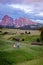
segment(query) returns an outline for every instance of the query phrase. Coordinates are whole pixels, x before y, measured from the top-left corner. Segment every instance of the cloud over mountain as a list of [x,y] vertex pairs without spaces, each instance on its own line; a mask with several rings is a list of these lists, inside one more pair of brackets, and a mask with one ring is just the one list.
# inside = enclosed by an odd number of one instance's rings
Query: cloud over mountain
[[42,5],[43,7],[43,2],[39,3],[35,3],[25,4],[1,4],[0,2],[0,8],[1,6],[0,11],[0,19],[5,15],[7,14],[8,15],[12,17],[13,18],[26,17],[32,19],[34,22],[34,20],[39,22],[43,23],[42,20],[43,22],[43,9]]

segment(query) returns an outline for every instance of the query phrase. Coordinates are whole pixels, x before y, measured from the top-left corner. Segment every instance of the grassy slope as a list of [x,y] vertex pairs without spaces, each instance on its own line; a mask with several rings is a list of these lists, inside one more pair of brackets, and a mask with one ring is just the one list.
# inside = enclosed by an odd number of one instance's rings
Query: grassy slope
[[16,65],[43,65],[43,58],[39,58],[41,59],[30,60],[32,61],[27,61],[23,63],[19,63]]
[[[15,42],[11,41],[12,38],[13,36],[14,35],[10,36],[11,39],[10,38],[9,40],[9,35],[0,35],[0,65],[43,65],[43,46],[34,46],[27,43],[30,43],[32,41],[36,41],[36,40],[39,36],[38,34],[37,36],[35,35],[30,36],[26,34],[27,35],[23,34],[25,35],[16,35],[16,37],[21,38],[19,39],[25,38],[25,41],[21,42],[21,44],[20,48],[13,48],[13,43]],[[6,36],[7,36],[7,37],[6,38]]]
[[[23,63],[23,65],[29,65],[28,64],[29,63],[30,63],[30,65],[31,65],[32,60],[35,64],[34,60],[35,62],[35,59],[40,59],[41,57],[43,60],[43,46],[34,46],[28,45],[28,44],[24,46],[22,43],[20,48],[16,48],[14,49],[12,45],[13,45],[13,42],[9,41],[6,41],[2,40],[4,41],[0,40],[0,46],[1,44],[0,51],[0,65],[16,65],[17,64],[22,65],[18,63]],[[36,64],[37,64],[37,60],[36,60]],[[38,63],[40,64],[41,62]],[[39,61],[41,60],[38,60]],[[30,62],[28,62],[28,61],[29,61]],[[26,63],[26,64],[25,64],[25,63]]]

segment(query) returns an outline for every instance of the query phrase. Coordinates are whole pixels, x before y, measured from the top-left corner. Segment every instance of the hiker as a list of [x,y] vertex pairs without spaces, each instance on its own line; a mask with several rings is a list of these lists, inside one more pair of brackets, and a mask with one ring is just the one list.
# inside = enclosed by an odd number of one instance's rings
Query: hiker
[[20,43],[17,43],[17,48],[21,47],[20,46]]
[[15,42],[13,45],[14,48],[16,48]]

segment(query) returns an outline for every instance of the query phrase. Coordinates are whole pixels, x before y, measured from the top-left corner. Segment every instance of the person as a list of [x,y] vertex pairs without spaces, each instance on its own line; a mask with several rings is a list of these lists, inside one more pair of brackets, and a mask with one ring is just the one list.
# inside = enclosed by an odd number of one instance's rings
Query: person
[[16,46],[14,42],[13,46],[15,49]]
[[20,43],[17,43],[17,48],[21,47],[20,46]]

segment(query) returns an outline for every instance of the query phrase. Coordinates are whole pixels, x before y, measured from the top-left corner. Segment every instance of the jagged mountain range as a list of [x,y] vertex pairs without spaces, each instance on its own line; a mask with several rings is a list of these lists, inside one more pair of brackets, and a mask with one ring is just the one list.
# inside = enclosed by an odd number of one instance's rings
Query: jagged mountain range
[[[0,23],[0,27],[5,27],[10,28],[8,27],[13,28],[26,28],[27,29],[28,28],[29,30],[30,26],[34,25],[35,26],[40,24],[35,22],[34,22],[27,18],[18,18],[14,20],[13,18],[7,15],[5,15],[2,19]],[[32,27],[31,26],[31,28],[32,28]]]

